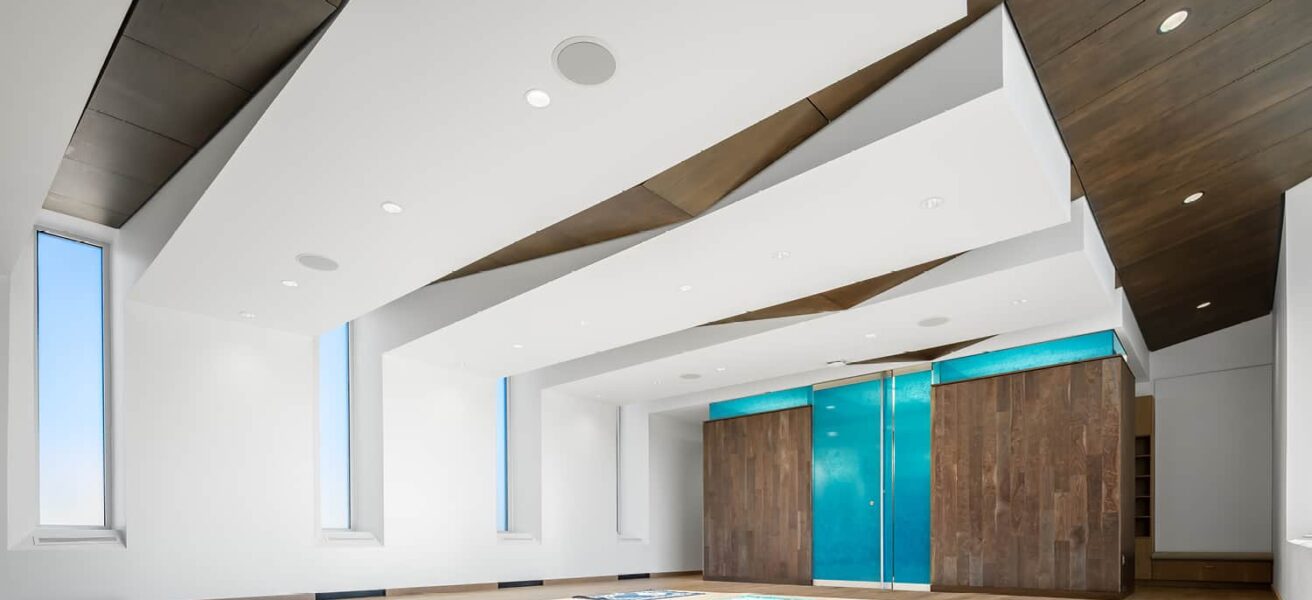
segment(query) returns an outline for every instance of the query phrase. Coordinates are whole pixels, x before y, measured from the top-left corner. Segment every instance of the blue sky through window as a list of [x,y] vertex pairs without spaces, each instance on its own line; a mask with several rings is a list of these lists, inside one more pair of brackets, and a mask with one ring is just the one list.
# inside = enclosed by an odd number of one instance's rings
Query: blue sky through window
[[351,529],[350,458],[350,379],[349,326],[343,325],[319,337],[319,377],[320,509],[321,527],[325,529]]
[[39,231],[37,235],[37,325],[39,490],[40,522],[45,525],[105,526],[104,309],[102,248]]

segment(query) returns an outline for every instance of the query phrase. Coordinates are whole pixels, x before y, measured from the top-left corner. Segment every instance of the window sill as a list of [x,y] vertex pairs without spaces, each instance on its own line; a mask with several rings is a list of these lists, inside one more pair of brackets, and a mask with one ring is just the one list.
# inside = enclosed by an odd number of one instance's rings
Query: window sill
[[13,549],[19,550],[90,549],[112,550],[126,548],[125,536],[122,531],[112,529],[65,527],[38,527]]
[[320,545],[326,547],[381,547],[381,543],[372,532],[348,530],[326,530],[320,532]]
[[498,532],[497,537],[499,543],[536,543],[540,541],[533,535],[529,533],[519,532]]

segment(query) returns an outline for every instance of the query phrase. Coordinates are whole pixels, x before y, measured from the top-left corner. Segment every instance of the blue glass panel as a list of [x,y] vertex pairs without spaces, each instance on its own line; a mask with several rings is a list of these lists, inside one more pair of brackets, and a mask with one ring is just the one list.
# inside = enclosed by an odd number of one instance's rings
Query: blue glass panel
[[103,250],[99,247],[44,233],[38,233],[36,247],[39,489],[40,523],[50,525],[105,526],[104,336]]
[[496,413],[496,461],[497,497],[497,523],[498,531],[504,532],[509,530],[508,525],[508,392],[509,378],[502,378],[498,382],[498,397]]
[[349,327],[345,324],[319,337],[319,375],[320,509],[321,527],[325,529],[349,529],[351,525],[350,460],[350,412]]
[[891,568],[886,568],[886,578],[899,583],[929,583],[931,554],[930,542],[931,406],[931,371],[919,372],[892,377],[891,388],[894,428],[896,432],[894,455],[894,479],[892,488],[892,533],[893,555]]
[[1093,333],[938,362],[933,364],[934,383],[939,384],[959,381],[1110,356],[1121,352],[1118,340],[1112,330]]
[[710,419],[715,420],[810,405],[812,390],[809,386],[771,392],[763,394],[713,403],[710,406]]
[[880,539],[880,436],[883,381],[877,380],[816,391],[813,418],[813,578],[819,579],[855,581],[880,581],[881,544]]

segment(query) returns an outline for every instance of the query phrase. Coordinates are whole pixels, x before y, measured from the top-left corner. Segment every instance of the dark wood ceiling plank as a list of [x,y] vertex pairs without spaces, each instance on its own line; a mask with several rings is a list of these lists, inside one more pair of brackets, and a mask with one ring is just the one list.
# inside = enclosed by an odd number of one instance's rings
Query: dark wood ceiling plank
[[1102,26],[1143,2],[1143,0],[1086,0],[1059,2],[1051,0],[1008,0],[1007,4],[1025,44],[1032,63],[1040,66],[1096,31]]
[[158,187],[164,183],[194,152],[193,148],[182,143],[105,114],[92,110],[85,110],[65,153],[67,158]]
[[[1284,191],[1312,176],[1312,128],[1298,135],[1239,162],[1217,170],[1204,172],[1202,176],[1165,193],[1143,196],[1140,201],[1114,204],[1099,214],[1100,228],[1117,264],[1131,264],[1214,228],[1228,226],[1233,220],[1280,203]],[[1188,194],[1200,190],[1206,194],[1201,201],[1186,205],[1180,200]]]
[[795,316],[817,314],[842,310],[845,308],[834,303],[823,295],[817,294],[741,314],[707,324],[714,325]]
[[991,335],[978,338],[917,350],[875,358],[856,361],[848,361],[848,365],[873,364],[895,362],[906,362],[910,361],[923,362],[935,361],[949,354],[972,346],[996,336]]
[[55,193],[48,192],[42,208],[88,221],[112,227],[125,222],[130,215],[111,210],[105,207]]
[[[1172,147],[1175,152],[1165,155],[1154,152],[1151,158],[1122,166],[1118,178],[1090,185],[1086,174],[1086,185],[1094,200],[1094,212],[1098,217],[1122,203],[1138,203],[1147,198],[1177,190],[1203,174],[1217,172],[1306,131],[1312,124],[1312,86],[1298,94],[1215,133],[1209,137],[1186,144],[1177,145],[1162,139],[1161,145]],[[1191,115],[1196,119],[1207,119],[1207,111]],[[1178,120],[1180,127],[1188,127],[1196,121]],[[1305,54],[1312,66],[1312,45]],[[1152,143],[1147,138],[1142,143]]]
[[101,79],[91,98],[90,108],[197,148],[203,145],[250,97],[246,91],[195,67],[128,38],[121,38],[108,62]]
[[922,59],[953,36],[1000,4],[1002,0],[967,0],[967,17],[958,20],[896,52],[811,95],[809,99],[820,112],[831,122]]
[[683,161],[646,181],[643,186],[691,215],[699,215],[735,189],[827,124],[825,118],[805,99],[784,109]]
[[643,186],[636,186],[578,213],[551,227],[583,246],[602,242],[684,221],[692,216]]
[[879,276],[823,292],[822,294],[839,306],[845,308],[852,308],[864,302],[898,286],[960,255],[955,254],[887,273]]
[[1202,301],[1195,299],[1196,295],[1184,294],[1173,304],[1161,306],[1156,310],[1136,315],[1141,325],[1141,330],[1150,348],[1156,350],[1269,314],[1272,309],[1272,291],[1276,273],[1272,264],[1272,268],[1251,273],[1241,279],[1219,282],[1210,287],[1207,297],[1213,304],[1203,309],[1195,308]]
[[1071,190],[1071,200],[1073,201],[1085,195],[1085,189],[1073,164],[1071,167],[1071,180],[1070,184]]
[[[1191,307],[1205,301],[1218,302],[1217,295],[1232,282],[1247,279],[1251,274],[1272,272],[1278,255],[1282,205],[1276,205],[1233,221],[1230,226],[1211,230],[1133,264],[1121,267],[1118,271],[1136,315],[1151,315],[1184,303]],[[1265,286],[1267,299],[1271,297],[1273,278]],[[1151,346],[1160,347],[1154,340],[1148,340]]]
[[313,31],[336,9],[323,0],[137,0],[125,30],[125,35],[206,71],[252,93],[264,85],[304,42]]
[[1158,33],[1157,26],[1169,15],[1179,10],[1181,6],[1177,0],[1148,0],[1126,12],[1037,68],[1053,116],[1059,120],[1113,89],[1265,4],[1269,0],[1193,0],[1189,6],[1190,14],[1186,24],[1168,35]]
[[100,207],[109,218],[97,221],[117,228],[154,193],[156,186],[71,159],[65,158],[61,163],[52,184],[49,196],[55,196],[54,206],[72,206],[69,201],[75,201],[86,205]]
[[1153,137],[1146,137],[1141,130],[1211,95],[1312,41],[1312,4],[1301,0],[1274,0],[1086,105],[1060,121],[1065,140],[1086,187],[1092,193],[1098,182],[1116,178],[1122,166],[1147,160],[1147,155],[1170,153],[1166,145],[1177,137],[1198,136],[1201,129],[1211,131],[1229,124],[1210,115],[1192,116],[1185,128],[1162,134],[1160,125]]

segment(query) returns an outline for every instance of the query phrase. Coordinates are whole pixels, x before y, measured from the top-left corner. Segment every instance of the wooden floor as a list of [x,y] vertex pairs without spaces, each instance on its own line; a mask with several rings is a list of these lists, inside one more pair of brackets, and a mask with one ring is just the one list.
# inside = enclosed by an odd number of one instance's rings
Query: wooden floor
[[[722,600],[722,595],[746,593],[818,598],[840,598],[858,600],[1034,600],[1033,597],[1006,596],[971,593],[947,593],[875,590],[855,588],[714,582],[703,581],[699,576],[680,576],[637,580],[575,583],[486,591],[429,594],[406,596],[409,600],[550,600],[567,599],[576,595],[595,595],[615,592],[657,589],[671,589],[707,592],[713,594],[708,598],[697,597],[703,600]],[[1136,592],[1128,598],[1135,600],[1275,600],[1274,594],[1268,590],[1200,589],[1180,587],[1148,586],[1140,584]]]

